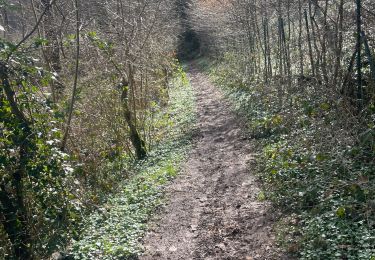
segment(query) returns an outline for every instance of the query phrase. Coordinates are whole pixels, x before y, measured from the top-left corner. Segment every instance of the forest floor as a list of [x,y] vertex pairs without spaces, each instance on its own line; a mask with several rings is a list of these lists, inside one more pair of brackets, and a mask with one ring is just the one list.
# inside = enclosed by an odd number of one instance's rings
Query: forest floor
[[246,138],[244,126],[232,110],[229,102],[225,100],[221,91],[210,82],[207,76],[192,66],[188,74],[191,83],[196,92],[198,111],[197,132],[194,137],[194,145],[186,162],[182,167],[182,172],[167,189],[167,202],[160,210],[157,215],[151,222],[149,230],[144,239],[145,254],[139,259],[247,259],[286,259],[279,251],[276,245],[273,229],[277,216],[269,202],[259,200],[260,186],[252,172],[250,166],[254,158],[252,154],[252,141]]

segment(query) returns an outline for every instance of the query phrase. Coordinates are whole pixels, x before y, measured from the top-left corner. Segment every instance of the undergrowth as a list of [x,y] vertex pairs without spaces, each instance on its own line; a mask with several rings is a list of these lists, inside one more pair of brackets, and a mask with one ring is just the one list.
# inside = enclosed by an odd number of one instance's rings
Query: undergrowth
[[85,221],[83,232],[78,240],[73,242],[71,247],[72,255],[75,259],[133,259],[142,253],[141,240],[147,228],[147,222],[155,210],[163,201],[164,188],[170,180],[178,174],[180,165],[188,150],[195,118],[195,103],[194,94],[184,72],[180,68],[174,81],[170,85],[170,100],[167,110],[157,116],[168,119],[163,139],[149,154],[147,159],[139,163],[132,168],[132,175],[127,179],[123,181],[122,187],[118,193],[111,198]]
[[264,83],[259,80],[245,76],[236,58],[228,54],[220,61],[210,63],[203,59],[198,62],[212,77],[216,84],[222,87],[237,112],[247,120],[249,134],[259,145],[257,160],[257,172],[264,185],[264,196],[285,212],[278,226],[279,242],[290,253],[301,259],[352,259],[375,260],[375,178],[374,173],[375,141],[374,113],[370,105],[366,115],[361,119],[350,116],[342,98],[329,96],[333,93],[317,92],[314,86],[306,84],[296,87],[295,91],[288,93],[280,100],[277,90],[277,82]]

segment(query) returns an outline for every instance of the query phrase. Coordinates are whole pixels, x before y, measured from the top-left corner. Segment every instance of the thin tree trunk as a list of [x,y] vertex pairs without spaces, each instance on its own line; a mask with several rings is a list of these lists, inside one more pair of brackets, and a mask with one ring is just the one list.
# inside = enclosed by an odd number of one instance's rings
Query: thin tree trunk
[[328,78],[327,63],[327,45],[328,25],[327,21],[328,5],[328,0],[325,0],[324,17],[323,34],[323,38],[321,42],[322,52],[322,65],[321,63],[323,78],[326,86],[327,86],[329,82]]
[[311,23],[312,39],[316,54],[316,63],[314,63],[315,69],[315,75],[317,79],[317,81],[321,81],[320,68],[319,70],[320,66],[321,53],[318,47],[317,42],[317,37],[314,26],[314,22],[315,22],[314,18],[312,14],[312,10],[311,1],[309,1],[309,14]]
[[79,4],[79,0],[75,0],[76,18],[76,49],[75,70],[73,86],[73,87],[68,114],[68,118],[66,123],[66,127],[62,141],[61,148],[63,150],[65,150],[67,141],[69,135],[73,113],[75,101],[76,101],[77,91],[78,78],[79,70],[80,48],[80,19]]
[[358,106],[358,110],[361,111],[363,107],[363,99],[362,78],[362,70],[361,49],[361,0],[356,0],[357,12],[356,20],[357,32],[356,30],[357,38],[357,80],[358,88],[357,92]]
[[336,27],[337,28],[336,35],[337,40],[336,43],[336,58],[334,67],[334,71],[333,86],[336,86],[340,77],[340,71],[342,54],[343,42],[343,12],[344,0],[340,0],[339,6],[338,23]]
[[288,85],[290,88],[291,84],[291,68],[289,58],[289,52],[288,50],[286,36],[284,26],[284,21],[281,17],[281,30],[282,44],[284,57],[284,61],[285,65],[284,66],[286,73],[288,77]]
[[6,9],[6,7],[2,7],[2,13],[4,28],[3,35],[4,39],[7,39],[7,35],[9,31],[10,28],[9,23],[8,13]]
[[[349,80],[353,71],[355,64],[355,60],[357,56],[358,48],[357,44],[355,47],[355,51],[353,53],[349,62],[349,66],[348,66],[346,75],[344,76],[342,88],[342,93],[347,96],[351,93],[347,91],[349,86]],[[354,98],[352,94],[351,98]]]
[[266,27],[267,43],[267,52],[268,60],[269,72],[269,76],[272,77],[273,75],[272,59],[271,54],[270,38],[269,31],[268,18],[266,18]]
[[[60,56],[60,48],[57,35],[58,33],[54,25],[55,24],[53,10],[49,0],[41,0],[42,5],[46,10],[43,22],[45,37],[48,42],[47,46],[44,49],[45,57],[48,69],[52,72],[56,73],[57,76],[61,72]],[[52,96],[55,103],[56,102],[61,99],[62,94],[64,90],[63,85],[53,82],[51,85]]]
[[372,79],[375,83],[375,64],[368,41],[366,35],[364,31],[362,31],[362,38],[365,48],[365,52],[370,65],[370,68]]
[[282,41],[281,24],[281,17],[279,17],[278,22],[278,46],[279,64],[279,74],[282,78],[283,74],[283,54]]
[[303,58],[302,41],[302,5],[301,0],[298,1],[299,19],[299,28],[298,45],[299,54],[300,70],[300,76],[302,77],[304,74],[304,67]]
[[309,26],[307,11],[305,9],[304,14],[305,18],[306,30],[308,44],[309,52],[310,64],[311,68],[312,76],[315,77],[315,70],[314,61],[312,45],[311,40]]
[[129,81],[127,82],[123,81],[122,84],[122,90],[121,99],[124,113],[124,117],[126,121],[130,131],[130,139],[135,150],[137,159],[141,160],[145,158],[147,154],[145,143],[143,139],[141,138],[134,122],[135,119],[133,118],[131,110],[128,103],[129,99],[128,94],[129,88],[133,87],[134,83],[134,80],[132,72],[131,65],[129,65],[130,70],[129,71],[129,76],[128,74]]
[[268,56],[267,38],[266,19],[263,19],[263,27],[264,45],[264,71],[265,81],[268,82],[268,64],[267,60]]

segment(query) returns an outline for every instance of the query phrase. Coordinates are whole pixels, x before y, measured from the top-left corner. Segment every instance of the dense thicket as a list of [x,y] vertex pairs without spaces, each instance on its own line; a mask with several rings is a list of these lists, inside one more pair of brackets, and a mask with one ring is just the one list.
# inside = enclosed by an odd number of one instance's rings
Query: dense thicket
[[25,1],[1,0],[0,81],[0,259],[41,259],[49,256],[71,238],[76,237],[78,224],[85,213],[103,200],[108,192],[116,190],[118,183],[127,176],[126,166],[136,159],[144,159],[148,152],[163,138],[163,129],[169,121],[156,115],[168,105],[169,80],[177,67],[174,56],[179,28],[175,0],[113,0],[105,1],[87,0],[83,1],[37,0]]
[[289,226],[281,240],[290,251],[305,259],[372,259],[375,255],[374,161],[375,155],[375,86],[374,39],[375,21],[373,1],[325,0],[269,0],[265,1],[247,0],[210,1],[194,1],[193,17],[195,22],[194,27],[201,39],[201,53],[217,58],[213,74],[219,84],[226,86],[235,102],[248,118],[252,136],[259,139],[262,146],[258,159],[260,176],[268,185],[266,194],[260,194],[260,198],[268,196],[289,213],[281,227]]

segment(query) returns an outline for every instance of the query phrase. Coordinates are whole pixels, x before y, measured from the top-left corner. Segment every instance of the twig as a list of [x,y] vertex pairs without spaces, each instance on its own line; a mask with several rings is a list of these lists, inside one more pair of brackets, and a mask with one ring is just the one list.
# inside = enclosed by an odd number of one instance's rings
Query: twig
[[[52,0],[49,5],[45,8],[43,12],[40,16],[32,30],[16,45],[14,50],[16,50],[26,41],[31,37],[38,28],[44,16],[48,10],[57,0]],[[12,54],[12,53],[8,56],[10,57]]]

